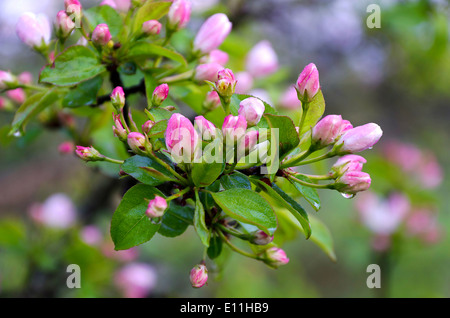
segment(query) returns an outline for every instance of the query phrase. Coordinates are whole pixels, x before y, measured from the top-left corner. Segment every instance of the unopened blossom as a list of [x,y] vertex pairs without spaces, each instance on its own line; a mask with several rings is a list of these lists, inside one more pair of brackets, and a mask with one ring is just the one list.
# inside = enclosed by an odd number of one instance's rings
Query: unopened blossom
[[132,151],[138,154],[147,152],[146,151],[147,141],[144,135],[140,133],[136,132],[130,132],[127,137],[127,141],[129,146]]
[[122,87],[119,86],[115,88],[114,89],[110,95],[111,101],[116,110],[121,111],[123,108],[125,104],[125,94]]
[[100,46],[104,46],[108,44],[112,37],[107,24],[102,23],[102,24],[97,25],[92,34],[92,35],[91,39],[93,43]]
[[167,99],[169,91],[169,87],[168,84],[164,83],[155,88],[155,89],[152,96],[152,103],[154,106],[158,106],[162,104],[163,101]]
[[235,92],[238,94],[246,94],[250,91],[253,86],[254,81],[252,76],[248,72],[244,71],[243,72],[239,72],[235,75],[237,84],[236,82]]
[[275,247],[271,247],[265,251],[265,262],[269,265],[276,268],[283,265],[287,264],[289,261],[289,259],[286,255],[285,251],[280,248]]
[[206,141],[210,140],[216,136],[216,129],[215,125],[202,116],[196,116],[194,122],[194,126],[201,139]]
[[225,140],[232,140],[236,141],[240,139],[245,133],[247,128],[247,123],[245,117],[238,115],[239,116],[227,115],[229,116],[225,117],[224,122],[222,126],[222,130],[224,137]]
[[328,115],[320,120],[312,129],[312,146],[316,149],[321,149],[329,145],[333,145],[342,134],[342,133],[350,128],[347,124],[348,121],[344,121],[340,115]]
[[349,154],[344,156],[340,157],[333,166],[332,165],[331,171],[340,175],[341,174],[347,171],[361,171],[364,163],[365,164],[367,162],[366,159],[358,155]]
[[69,154],[73,153],[75,149],[75,145],[70,141],[64,141],[58,146],[58,150],[60,154]]
[[194,40],[194,52],[199,52],[203,54],[206,54],[219,47],[231,31],[232,25],[228,18],[225,14],[221,13],[217,13],[207,19],[201,27],[196,36]]
[[201,64],[210,63],[216,63],[221,65],[224,66],[226,65],[229,59],[229,57],[227,53],[218,49],[214,49],[216,50],[213,50],[208,54],[204,56],[199,60]]
[[160,33],[162,26],[160,22],[156,20],[148,20],[150,21],[145,21],[142,26],[142,32],[147,35],[156,35],[160,34]]
[[149,120],[147,121],[143,124],[141,128],[142,128],[142,132],[146,134],[149,134],[151,128],[154,126],[155,122],[151,121],[153,120]]
[[261,230],[259,230],[255,232],[251,240],[252,243],[258,245],[266,245],[272,242],[274,238],[274,236],[271,236]]
[[19,19],[16,26],[16,32],[18,36],[23,42],[29,46],[34,48],[39,49],[49,44],[51,39],[51,28],[50,23],[48,19],[45,15],[41,14],[36,14],[29,12],[25,12]]
[[353,128],[346,131],[339,139],[335,144],[334,149],[340,154],[344,154],[360,152],[370,148],[378,142],[382,135],[382,131],[379,125],[373,123],[369,123],[364,125]]
[[300,100],[298,98],[297,92],[294,86],[290,86],[282,95],[279,102],[280,107],[285,109],[294,110],[301,108],[302,104]]
[[175,30],[184,28],[190,20],[191,10],[191,4],[189,0],[174,0],[170,8],[169,12],[167,16],[168,20],[168,25],[169,29],[173,29]]
[[200,64],[196,67],[195,72],[194,79],[199,82],[202,82],[206,80],[212,82],[216,82],[218,79],[218,75],[219,71],[223,70],[223,66],[217,63],[208,63],[204,64]]
[[221,101],[219,96],[217,92],[215,91],[211,91],[207,93],[206,96],[205,100],[203,104],[203,108],[208,111],[211,111],[215,109],[221,105]]
[[176,157],[173,159],[180,159],[184,162],[189,162],[193,158],[194,152],[198,142],[198,137],[197,133],[189,119],[178,113],[174,113],[171,117],[168,122],[167,129],[165,133],[165,140],[167,149],[171,152],[172,157]]
[[75,27],[75,23],[72,20],[63,9],[57,13],[56,20],[56,25],[57,33],[59,37],[64,38],[68,37],[72,31]]
[[157,218],[162,217],[164,213],[168,206],[167,202],[164,198],[159,196],[155,196],[155,198],[149,201],[148,206],[146,210],[146,213],[147,217],[152,218]]
[[15,82],[16,82],[16,78],[9,72],[0,70],[0,89],[5,89]]
[[114,136],[118,137],[121,141],[127,141],[128,135],[127,131],[124,127],[123,123],[122,123],[120,115],[117,115],[113,114],[113,123],[114,121],[113,130]]
[[258,124],[265,110],[265,106],[263,102],[259,99],[254,97],[250,97],[241,101],[238,113],[246,119],[248,126],[254,126]]
[[100,4],[100,6],[108,5],[109,6],[113,8],[113,9],[117,9],[117,6],[114,0],[103,0]]
[[92,147],[76,146],[76,148],[75,152],[78,157],[86,161],[96,161],[103,160],[104,157],[94,148]]
[[247,56],[246,61],[246,69],[254,78],[258,78],[266,76],[271,74],[278,69],[278,59],[277,55],[269,41],[263,40],[255,45],[250,51]]
[[22,72],[22,73],[18,75],[17,80],[18,78],[19,83],[27,85],[32,83],[33,79],[33,75],[29,72]]
[[218,72],[218,79],[216,82],[216,89],[220,96],[226,97],[227,98],[231,97],[234,93],[235,92],[236,80],[233,73],[230,69],[222,69],[222,70]]
[[247,155],[254,150],[255,150],[256,145],[258,144],[259,136],[259,131],[257,130],[250,130],[241,138],[238,145],[237,160],[239,161],[243,156]]
[[81,3],[77,0],[65,0],[65,10],[68,15],[72,18],[73,18],[75,23],[79,22],[81,21],[82,11],[82,7]]
[[199,288],[203,286],[207,283],[208,277],[208,272],[207,267],[203,264],[199,264],[192,268],[192,269],[190,273],[190,280],[192,287],[197,288]]
[[26,95],[24,89],[20,88],[15,88],[17,89],[8,90],[6,93],[7,96],[13,101],[18,104],[22,104],[24,103],[26,99]]
[[157,275],[155,269],[151,266],[147,264],[143,263],[139,263],[131,263],[126,265],[118,271],[115,275],[114,280],[115,284],[126,298],[143,298],[147,297],[156,286],[157,279]]
[[351,170],[345,172],[336,180],[335,187],[339,192],[350,195],[354,195],[358,192],[367,190],[370,186],[371,182],[370,174],[361,171],[355,170]]
[[296,91],[297,89],[298,96],[301,101],[310,102],[313,98],[318,92],[320,88],[319,78],[319,74],[316,65],[310,62],[303,70],[300,74],[295,85]]

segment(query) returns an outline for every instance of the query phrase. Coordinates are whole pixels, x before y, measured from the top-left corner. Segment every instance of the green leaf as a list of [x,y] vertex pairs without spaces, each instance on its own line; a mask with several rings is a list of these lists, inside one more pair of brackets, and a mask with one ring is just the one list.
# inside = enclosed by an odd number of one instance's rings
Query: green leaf
[[94,30],[97,25],[102,24],[107,24],[112,37],[117,37],[122,29],[123,25],[122,19],[115,9],[107,5],[101,6],[96,6],[83,11],[84,16],[87,18],[90,30]]
[[26,229],[23,223],[18,220],[10,219],[3,219],[0,224],[0,247],[16,247],[26,242]]
[[142,25],[145,21],[152,20],[158,20],[168,13],[171,5],[173,1],[147,1],[144,5],[139,8],[134,19],[133,30],[135,32],[141,30]]
[[211,239],[209,248],[207,250],[207,254],[210,259],[214,259],[218,257],[221,254],[222,250],[222,239],[218,236],[214,235]]
[[159,121],[154,124],[147,135],[151,141],[153,139],[164,138],[165,132],[167,129],[167,125],[168,121],[165,119],[160,121]]
[[224,189],[227,190],[235,188],[242,188],[251,190],[251,184],[249,178],[245,175],[239,172],[235,171],[235,172],[229,175],[223,175],[220,179],[220,181]]
[[[309,187],[303,185],[292,180],[290,180],[291,182],[300,193],[306,200],[306,201],[310,203],[313,208],[317,211],[320,209],[321,205],[320,198],[316,189]],[[307,177],[300,174],[299,174],[295,176],[297,179],[311,183],[313,182]]]
[[183,65],[183,66],[187,66],[187,62],[183,55],[170,49],[161,46],[145,41],[138,41],[131,47],[127,55],[127,59],[146,58],[158,56],[162,56],[177,62]]
[[238,115],[239,105],[241,101],[245,99],[250,97],[254,97],[260,99],[263,103],[265,105],[265,109],[264,113],[267,114],[271,114],[276,115],[277,111],[270,105],[264,101],[259,98],[255,96],[243,94],[233,94],[230,101],[230,110],[233,115]]
[[148,185],[155,186],[159,185],[166,181],[172,180],[170,172],[166,170],[163,166],[158,163],[150,158],[136,155],[125,160],[121,167],[124,172],[130,175],[139,181]]
[[270,199],[272,199],[275,203],[291,212],[294,217],[299,221],[301,225],[304,229],[303,234],[304,232],[307,240],[311,235],[311,227],[309,221],[308,215],[304,209],[294,200],[291,198],[282,190],[274,183],[272,183],[272,187],[260,180],[253,178],[249,179],[261,189],[266,192]]
[[325,101],[321,90],[319,90],[317,94],[314,97],[310,104],[301,130],[299,135],[301,136],[306,132],[310,130],[319,120],[322,116],[325,110]]
[[46,108],[52,105],[60,96],[54,87],[45,92],[38,93],[30,97],[20,106],[15,115],[13,121],[11,125],[11,129],[8,135],[12,135],[18,132],[23,133],[25,125],[27,124],[29,120],[41,112]]
[[125,250],[149,241],[160,228],[160,224],[155,224],[147,217],[145,213],[148,206],[148,200],[154,199],[155,195],[163,196],[162,192],[151,186],[143,184],[136,185],[126,192],[114,214],[111,223],[111,236],[115,246],[115,250]]
[[177,205],[174,201],[171,201],[168,209],[164,214],[162,219],[161,226],[158,231],[158,233],[164,236],[169,237],[175,237],[180,235],[184,233],[188,226],[193,224],[194,213],[194,208],[188,205],[184,206]]
[[[207,186],[211,184],[221,175],[225,168],[225,162],[220,162],[223,157],[222,152],[222,141],[220,138],[216,138],[213,142],[209,143],[205,148],[203,152],[202,162],[196,163],[192,163],[192,180],[196,186],[201,187]],[[216,162],[215,157],[215,151],[219,151],[219,162]]]
[[62,101],[63,107],[69,107],[71,108],[95,104],[97,100],[97,95],[102,85],[103,81],[102,76],[98,76],[94,78],[81,83],[74,89],[70,91],[64,97]]
[[208,229],[206,225],[205,218],[205,211],[202,203],[199,197],[198,191],[195,192],[196,199],[195,206],[194,223],[194,227],[199,237],[204,246],[209,247],[209,245],[211,233]]
[[273,235],[277,227],[277,220],[274,211],[268,202],[262,197],[254,191],[246,189],[238,189],[237,188],[215,193],[211,193],[216,203],[222,208],[224,213],[238,221],[254,225],[269,235]]
[[106,71],[106,65],[101,64],[95,53],[87,47],[81,46],[71,46],[58,56],[56,58],[55,62],[46,66],[45,67],[40,74],[40,82],[53,84],[57,86],[72,86],[92,78]]

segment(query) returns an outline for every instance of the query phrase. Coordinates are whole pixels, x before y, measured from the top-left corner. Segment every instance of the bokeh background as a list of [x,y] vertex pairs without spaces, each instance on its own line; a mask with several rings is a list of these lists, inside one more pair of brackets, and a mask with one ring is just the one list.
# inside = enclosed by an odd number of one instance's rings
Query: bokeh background
[[[299,236],[283,245],[291,261],[276,271],[239,255],[230,255],[219,272],[212,264],[209,285],[197,290],[189,286],[189,270],[201,259],[202,251],[195,233],[190,229],[180,237],[173,239],[157,236],[150,242],[128,252],[114,252],[109,237],[109,222],[121,195],[121,186],[115,178],[86,165],[73,156],[60,154],[57,147],[68,138],[58,130],[42,130],[31,124],[23,138],[7,137],[13,113],[0,112],[0,296],[7,297],[358,297],[450,297],[450,208],[447,202],[450,185],[448,179],[450,164],[449,148],[450,92],[450,8],[447,1],[427,0],[384,1],[318,0],[314,1],[274,0],[243,1],[239,0],[205,1],[197,0],[189,27],[193,35],[206,17],[215,12],[225,12],[233,23],[233,31],[221,48],[230,54],[229,67],[235,71],[245,70],[245,55],[260,40],[269,40],[278,55],[279,69],[268,77],[255,81],[252,92],[277,106],[284,91],[296,78],[306,64],[313,62],[318,66],[321,84],[327,105],[326,114],[340,114],[355,125],[376,121],[385,133],[377,145],[363,154],[369,161],[366,171],[372,175],[372,192],[384,199],[394,192],[401,193],[408,198],[410,210],[420,210],[433,220],[418,221],[419,230],[414,233],[414,223],[405,219],[395,225],[395,230],[384,236],[362,222],[357,202],[368,205],[368,199],[358,195],[352,199],[345,199],[337,192],[321,191],[322,208],[316,215],[329,227],[334,239],[337,262],[332,262],[318,247]],[[63,0],[2,0],[0,4],[0,69],[20,73],[28,70],[36,79],[44,61],[17,38],[14,26],[22,12],[46,13],[52,19],[63,6]],[[70,211],[69,217],[52,225],[37,224],[33,211],[43,208]],[[81,265],[82,289],[67,289],[66,283],[68,263]],[[382,272],[382,289],[369,289],[366,285],[368,264],[380,264]],[[368,4],[378,4],[381,9],[381,28],[369,29],[366,24]],[[314,167],[319,172],[326,172],[331,162]],[[427,164],[410,165],[418,156],[424,159]],[[430,233],[420,234],[425,224],[432,223]],[[101,1],[80,1],[87,8]],[[379,204],[378,209],[389,212],[388,204]]]

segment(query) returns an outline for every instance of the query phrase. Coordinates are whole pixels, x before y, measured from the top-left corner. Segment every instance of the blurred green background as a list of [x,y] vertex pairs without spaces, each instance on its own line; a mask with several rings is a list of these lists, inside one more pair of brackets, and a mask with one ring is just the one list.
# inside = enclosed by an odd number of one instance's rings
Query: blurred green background
[[[306,64],[313,62],[319,67],[321,85],[327,104],[325,114],[340,114],[356,126],[369,122],[377,122],[385,133],[375,148],[362,154],[370,161],[365,169],[372,177],[372,189],[381,195],[395,189],[406,191],[413,203],[430,205],[438,214],[437,219],[442,232],[440,238],[435,244],[428,244],[398,232],[389,253],[375,252],[371,245],[372,233],[359,222],[354,199],[344,199],[338,192],[320,191],[323,206],[316,215],[329,227],[334,239],[337,262],[332,262],[318,247],[299,236],[283,246],[290,259],[289,264],[273,271],[262,264],[232,253],[220,271],[211,265],[209,285],[197,290],[189,286],[189,270],[201,259],[202,247],[192,229],[172,240],[158,235],[149,243],[140,246],[135,255],[117,256],[108,242],[110,220],[122,192],[123,185],[70,155],[63,156],[58,151],[58,145],[68,137],[56,130],[41,130],[31,123],[24,138],[6,137],[13,113],[0,112],[0,297],[121,297],[125,295],[116,278],[118,271],[132,261],[151,265],[155,281],[146,295],[156,297],[450,297],[450,239],[447,232],[450,227],[450,209],[446,201],[450,186],[447,176],[449,172],[450,66],[449,28],[450,8],[447,1],[356,1],[346,0],[326,1],[263,0],[255,1],[194,1],[194,12],[189,27],[194,34],[206,16],[216,12],[225,12],[233,23],[233,31],[221,48],[230,54],[229,67],[235,71],[244,70],[245,56],[254,44],[264,39],[269,40],[278,56],[280,69],[269,77],[255,82],[254,87],[267,90],[271,103],[276,105],[282,93],[296,78]],[[15,72],[31,71],[36,79],[44,61],[19,41],[15,34],[15,23],[22,12],[32,11],[54,17],[63,7],[62,0],[23,1],[5,0],[0,3],[0,69]],[[428,189],[412,182],[412,174],[387,167],[382,149],[392,140],[406,142],[434,154],[442,169],[443,181],[438,187]],[[73,200],[77,213],[77,224],[69,229],[58,230],[37,226],[29,216],[34,202],[43,202],[54,193],[65,193]],[[382,289],[369,289],[366,285],[367,265],[382,262]],[[65,284],[67,264],[79,264],[82,271],[82,289],[68,289]],[[80,234],[85,224],[95,224],[104,236],[102,245],[89,245],[81,239]],[[366,24],[368,4],[379,4],[381,11],[381,28],[369,29]],[[327,165],[316,166],[317,171],[325,172],[332,164],[331,160]],[[81,1],[86,8],[101,1]],[[411,187],[402,188],[405,183]]]

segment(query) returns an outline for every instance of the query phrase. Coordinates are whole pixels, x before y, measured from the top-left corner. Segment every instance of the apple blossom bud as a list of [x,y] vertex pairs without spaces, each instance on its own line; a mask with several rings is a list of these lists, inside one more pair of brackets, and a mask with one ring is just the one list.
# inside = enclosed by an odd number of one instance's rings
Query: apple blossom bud
[[75,27],[75,23],[72,20],[66,13],[63,9],[57,13],[56,20],[56,28],[58,36],[63,39],[69,36],[72,31]]
[[0,70],[0,89],[6,89],[10,87],[10,84],[14,84],[17,81],[15,77],[9,72],[4,71]]
[[198,137],[197,133],[189,119],[178,113],[174,113],[170,118],[168,122],[167,129],[165,133],[165,140],[167,149],[171,152],[172,157],[180,162],[182,159],[182,162],[189,162],[189,160],[193,158],[194,152],[198,142]]
[[218,79],[216,82],[216,88],[219,95],[223,97],[230,98],[234,93],[235,92],[236,80],[233,73],[230,69],[222,69],[222,70],[218,72]]
[[213,50],[209,53],[210,54],[204,56],[199,60],[201,64],[208,63],[216,63],[221,65],[224,66],[226,65],[229,59],[229,57],[227,53],[223,51],[217,49]]
[[301,101],[310,102],[320,89],[319,74],[316,65],[310,62],[303,70],[300,74],[297,80],[295,87],[297,91],[298,97]]
[[223,66],[217,63],[208,63],[204,64],[201,64],[196,67],[195,72],[194,79],[199,82],[202,82],[206,80],[212,82],[216,82],[218,78],[218,75],[219,71],[223,70]]
[[258,78],[266,76],[271,74],[278,69],[278,59],[276,54],[272,47],[271,43],[267,40],[263,40],[255,45],[250,51],[247,56],[246,61],[246,69],[254,78]]
[[75,152],[78,157],[85,161],[99,161],[103,160],[103,156],[94,148],[92,146],[90,147],[76,146],[76,148]]
[[364,125],[353,128],[348,130],[342,135],[333,148],[337,154],[346,154],[359,152],[370,148],[379,141],[383,133],[379,125],[373,123],[369,123]]
[[263,231],[261,230],[257,230],[253,235],[251,241],[253,244],[260,245],[266,245],[272,242],[274,237],[275,236],[270,236]]
[[112,37],[111,35],[107,24],[102,23],[102,24],[97,25],[92,34],[92,35],[91,39],[93,43],[99,46],[104,46],[108,44]]
[[36,15],[30,12],[26,12],[20,17],[16,26],[16,32],[19,38],[27,45],[36,49],[40,49],[46,46],[50,43],[51,37],[51,30],[50,23],[48,19],[45,15],[41,14]]
[[206,54],[219,47],[231,31],[232,25],[228,18],[225,14],[221,13],[217,13],[207,19],[201,27],[196,36],[194,40],[194,52],[198,52]]
[[205,100],[203,104],[203,108],[207,111],[211,111],[215,109],[221,105],[221,101],[219,96],[217,92],[215,91],[211,91],[206,94],[206,96]]
[[200,135],[202,140],[210,140],[216,137],[216,129],[215,125],[202,116],[196,116],[194,122],[194,127],[199,135]]
[[199,288],[203,286],[207,283],[208,277],[208,272],[207,267],[203,264],[197,264],[190,272],[190,280],[192,287],[197,288]]
[[148,134],[149,134],[151,128],[154,126],[155,122],[154,122],[150,120],[147,121],[142,125],[142,129],[143,133]]
[[65,10],[68,16],[72,18],[74,18],[75,22],[80,21],[81,21],[82,11],[82,7],[81,3],[77,0],[65,0]]
[[242,157],[247,155],[254,150],[258,142],[259,135],[259,131],[255,130],[250,130],[240,139],[239,144],[237,151],[237,161],[239,161]]
[[167,14],[168,20],[168,28],[174,30],[182,29],[186,26],[190,19],[191,9],[191,4],[189,0],[175,0],[172,4],[169,11],[168,16]]
[[341,115],[328,115],[322,119],[313,127],[312,132],[312,142],[311,146],[316,150],[321,149],[327,146],[334,144],[340,136],[343,122]]
[[238,140],[244,135],[247,128],[247,123],[244,116],[239,115],[237,116],[229,115],[225,117],[224,122],[222,126],[222,130],[224,137],[225,140],[230,139],[236,141]]
[[66,142],[62,142],[58,147],[58,150],[60,154],[69,154],[74,152],[75,148],[74,144],[73,143],[69,141],[64,141]]
[[164,100],[168,97],[169,89],[169,88],[168,84],[164,83],[156,87],[153,93],[152,98],[152,102],[153,106],[160,106]]
[[19,83],[26,85],[31,84],[33,80],[33,77],[31,73],[29,72],[24,72],[20,74],[19,74],[17,78],[18,78]]
[[236,83],[235,92],[238,94],[248,94],[248,92],[252,89],[254,81],[252,76],[247,72],[238,72],[235,77],[236,77]]
[[237,113],[242,116],[246,119],[248,126],[254,126],[258,124],[265,110],[265,106],[263,102],[259,99],[254,97],[250,97],[245,99],[240,102],[240,107]]
[[168,205],[166,200],[162,197],[158,196],[155,196],[155,198],[149,201],[148,208],[147,206],[146,214],[150,219],[162,217]]
[[147,142],[145,136],[140,133],[136,132],[130,132],[127,137],[127,141],[129,146],[132,151],[138,154],[145,153],[146,151]]
[[160,34],[160,33],[162,26],[160,22],[156,20],[150,20],[145,22],[144,22],[142,26],[142,32],[147,35],[156,35]]
[[289,262],[289,258],[287,258],[285,251],[280,248],[275,247],[271,247],[265,251],[265,261],[268,265],[276,268]]
[[6,95],[13,101],[18,104],[22,104],[24,103],[26,99],[26,95],[24,90],[21,88],[16,88],[18,89],[13,89],[6,92]]
[[371,181],[370,175],[361,171],[353,170],[351,171],[347,171],[337,179],[335,185],[335,189],[342,193],[351,195],[361,191],[365,191],[370,187]]
[[361,171],[364,163],[365,164],[367,162],[366,159],[358,155],[345,155],[337,160],[336,163],[332,166],[331,171],[337,173],[339,176],[347,171]]
[[120,140],[124,142],[127,141],[128,136],[127,131],[124,127],[122,121],[121,123],[120,115],[117,115],[113,114],[113,119],[114,123],[113,130],[114,136],[118,137],[119,139]]
[[[115,1],[117,11],[125,13],[129,11],[131,7],[131,0],[114,0],[114,3]],[[141,2],[143,1],[141,0],[140,0]]]
[[117,6],[114,0],[103,0],[100,4],[99,6],[102,6],[107,5],[111,7],[116,10],[117,8]]
[[125,94],[122,87],[118,86],[119,87],[114,88],[110,96],[112,104],[118,112],[121,112],[125,104]]

